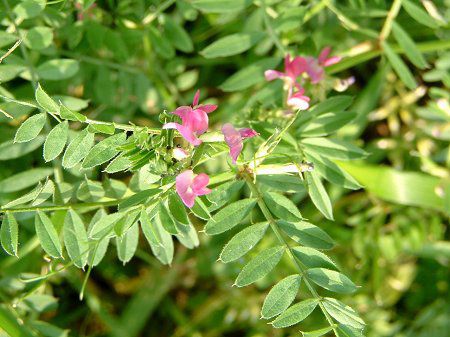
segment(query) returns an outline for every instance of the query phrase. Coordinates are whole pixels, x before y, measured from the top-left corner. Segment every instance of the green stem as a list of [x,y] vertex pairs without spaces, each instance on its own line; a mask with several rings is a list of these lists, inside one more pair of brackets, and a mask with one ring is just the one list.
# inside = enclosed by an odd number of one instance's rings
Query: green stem
[[267,9],[266,5],[265,0],[261,0],[261,8],[263,13],[264,21],[266,27],[270,37],[279,50],[282,52],[283,56],[287,54],[286,48],[282,44],[273,28],[272,24],[267,14]]
[[20,213],[38,211],[42,211],[46,212],[51,211],[66,210],[70,208],[76,209],[89,208],[97,208],[117,205],[126,199],[118,199],[116,200],[107,201],[101,202],[82,203],[70,204],[61,205],[47,206],[26,207],[14,208],[0,208],[0,213],[6,213],[4,212],[15,213]]
[[252,193],[256,196],[258,205],[267,221],[268,221],[271,228],[280,243],[286,247],[288,254],[290,258],[293,262],[297,269],[299,273],[303,278],[305,284],[313,297],[319,300],[319,305],[326,319],[332,328],[337,337],[337,332],[332,317],[328,313],[325,308],[322,302],[322,297],[318,293],[312,284],[307,278],[305,272],[307,268],[303,265],[301,261],[296,258],[289,244],[283,237],[274,218],[271,213],[264,201],[261,193],[258,189],[256,185],[253,181],[251,176],[245,174],[245,179]]
[[381,42],[385,40],[389,37],[392,28],[392,24],[399,12],[401,7],[401,0],[394,0],[394,1],[389,11],[379,37],[379,41]]
[[146,15],[142,21],[143,24],[146,25],[150,24],[150,23],[156,19],[158,15],[175,3],[175,0],[167,0],[161,4],[155,11]]

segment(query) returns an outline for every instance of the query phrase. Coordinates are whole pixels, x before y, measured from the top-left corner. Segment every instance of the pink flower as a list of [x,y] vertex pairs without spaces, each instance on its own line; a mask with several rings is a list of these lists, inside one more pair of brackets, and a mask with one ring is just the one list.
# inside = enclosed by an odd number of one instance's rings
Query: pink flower
[[341,59],[341,57],[335,56],[327,58],[331,51],[331,47],[327,47],[322,50],[317,59],[313,57],[306,57],[307,66],[306,71],[311,80],[311,83],[315,84],[319,82],[323,79],[324,75],[324,68],[332,65],[338,63]]
[[282,79],[288,82],[290,87],[296,84],[297,77],[299,77],[302,73],[306,71],[307,67],[307,63],[305,58],[301,57],[296,57],[291,61],[290,55],[286,55],[284,63],[285,65],[285,71],[283,72],[278,71],[274,70],[269,70],[265,71],[265,77],[267,81],[271,81],[278,78]]
[[288,96],[287,104],[290,106],[300,110],[305,110],[309,108],[309,104],[310,98],[304,95],[305,90],[301,87],[298,91],[289,97]]
[[198,89],[194,97],[192,106],[181,106],[171,113],[180,117],[182,121],[182,124],[173,122],[164,124],[162,129],[177,129],[184,138],[190,143],[195,146],[201,145],[201,140],[196,137],[204,133],[205,133],[208,127],[208,113],[210,113],[217,109],[217,105],[198,105],[200,92]]
[[206,187],[209,182],[209,177],[206,173],[201,173],[196,176],[192,170],[186,170],[178,175],[176,178],[176,190],[185,205],[190,208],[194,207],[195,199],[198,196],[205,195],[211,193],[210,189]]
[[236,164],[236,161],[243,148],[243,139],[247,138],[251,138],[260,135],[254,130],[249,128],[245,128],[238,130],[235,129],[231,123],[225,123],[222,128],[222,132],[224,135],[225,140],[230,149],[230,155],[232,159],[233,164]]

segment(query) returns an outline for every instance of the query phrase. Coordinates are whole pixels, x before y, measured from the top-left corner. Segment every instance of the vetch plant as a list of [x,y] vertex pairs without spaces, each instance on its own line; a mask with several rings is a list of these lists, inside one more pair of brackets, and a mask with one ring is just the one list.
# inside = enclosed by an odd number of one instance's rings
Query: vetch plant
[[[393,1],[387,9],[384,4],[360,1],[342,5],[330,1],[313,3],[289,2],[192,0],[100,2],[92,1],[2,1],[0,47],[7,46],[0,54],[0,117],[6,121],[0,147],[0,227],[0,242],[6,257],[0,260],[0,268],[7,270],[2,280],[0,318],[9,333],[31,327],[31,334],[57,335],[37,318],[57,302],[46,285],[70,283],[91,312],[106,318],[113,336],[137,336],[149,316],[145,315],[161,303],[144,291],[148,290],[162,297],[174,279],[193,284],[189,268],[198,263],[196,272],[230,291],[221,297],[244,296],[244,290],[231,288],[254,287],[266,293],[260,298],[247,291],[244,299],[257,304],[261,314],[247,307],[244,316],[263,320],[275,329],[301,329],[303,336],[363,336],[368,329],[357,311],[370,312],[380,302],[400,298],[396,295],[383,297],[382,283],[404,287],[404,278],[392,278],[382,265],[395,269],[396,250],[415,251],[414,260],[444,250],[440,245],[418,249],[415,243],[445,236],[435,213],[426,231],[418,224],[399,236],[389,218],[408,223],[417,217],[413,211],[403,216],[404,209],[392,207],[383,200],[443,211],[448,190],[442,180],[449,177],[444,167],[447,135],[439,121],[446,121],[448,69],[447,41],[441,40],[444,33],[434,34],[447,23],[431,2]],[[161,288],[147,288],[148,278],[138,286],[131,308],[105,307],[91,289],[96,272],[107,264],[115,292],[128,297],[122,272],[144,274],[148,264],[157,271],[149,278]],[[194,333],[205,312],[211,315],[217,304],[224,322],[239,311],[226,312],[215,302],[197,317],[188,318],[169,300],[161,310],[189,323],[189,328],[174,331],[175,337]],[[332,75],[381,56],[377,71],[368,81],[357,71],[340,80]],[[420,161],[421,169],[435,176],[420,185],[414,176],[378,165],[390,160],[396,168]],[[436,82],[429,93],[440,99],[417,110],[423,120],[413,124],[410,107],[428,94],[418,71],[427,69],[423,81]],[[370,121],[385,121],[372,128],[385,137],[372,142],[372,133],[356,141]],[[411,20],[427,29],[415,44],[405,23]],[[358,146],[365,142],[373,153],[369,165],[354,165],[369,154]],[[360,190],[362,182],[372,194],[369,199],[343,190]],[[433,70],[423,53],[440,52]],[[408,280],[416,273],[409,265],[398,272]],[[119,324],[108,316],[108,310],[124,313]],[[179,263],[188,249],[193,251],[180,273]],[[352,249],[356,252],[346,263],[337,257]],[[138,270],[128,270],[138,258],[146,264]],[[407,185],[418,186],[419,195],[404,192]],[[342,45],[329,47],[344,35],[349,37]],[[402,193],[392,192],[385,186],[398,185]],[[411,246],[396,243],[399,237],[412,242]],[[220,273],[207,273],[222,262]],[[385,106],[377,111],[377,100],[386,100]],[[430,143],[430,138],[441,140],[440,146]],[[373,21],[380,33],[365,24]],[[403,153],[415,153],[419,157],[411,159]],[[41,263],[27,261],[32,254]],[[390,317],[383,306],[381,318]],[[339,94],[350,87],[352,94]],[[374,248],[377,256],[366,256]],[[117,257],[121,266],[110,262]],[[16,270],[10,278],[8,267]],[[169,277],[158,279],[167,270]],[[184,293],[176,298],[184,302]]]

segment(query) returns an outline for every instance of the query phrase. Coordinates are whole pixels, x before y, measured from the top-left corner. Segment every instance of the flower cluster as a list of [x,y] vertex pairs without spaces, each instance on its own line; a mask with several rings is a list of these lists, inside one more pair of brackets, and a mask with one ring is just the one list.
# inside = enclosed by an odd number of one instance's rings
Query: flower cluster
[[[209,123],[208,114],[216,110],[218,105],[199,105],[199,100],[200,92],[198,89],[193,100],[192,106],[181,106],[171,113],[181,118],[181,123],[171,122],[163,125],[163,129],[176,129],[187,142],[194,146],[199,146],[202,142],[198,137],[207,131]],[[206,173],[201,173],[196,176],[192,170],[185,170],[176,177],[176,190],[185,205],[190,208],[194,206],[196,197],[208,194],[212,191],[206,187],[209,183],[209,177]],[[225,123],[222,128],[224,139],[230,149],[230,154],[233,164],[236,164],[237,159],[243,148],[243,140],[249,138],[257,136],[257,132],[249,128],[237,130],[229,123]],[[177,148],[177,152],[173,156],[182,159],[186,158],[188,155],[185,150]]]
[[331,47],[326,47],[321,52],[318,58],[310,57],[303,57],[297,56],[291,60],[290,55],[286,55],[284,64],[285,68],[284,72],[273,70],[269,70],[265,71],[265,77],[268,82],[278,78],[284,80],[287,92],[287,99],[286,104],[290,107],[301,110],[305,110],[309,108],[309,104],[310,98],[304,94],[306,90],[302,87],[303,81],[302,77],[299,82],[298,78],[303,75],[307,76],[313,85],[319,82],[324,78],[324,68],[339,62],[341,58],[337,56],[329,57],[331,51]]

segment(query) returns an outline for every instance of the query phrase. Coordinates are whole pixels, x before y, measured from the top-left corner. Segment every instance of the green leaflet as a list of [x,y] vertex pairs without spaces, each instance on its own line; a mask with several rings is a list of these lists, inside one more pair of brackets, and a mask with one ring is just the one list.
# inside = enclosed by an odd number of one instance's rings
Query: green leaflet
[[303,247],[299,246],[291,249],[295,257],[304,265],[308,268],[321,268],[338,269],[336,265],[328,256],[321,252],[313,248],[307,247]]
[[64,154],[62,163],[63,167],[67,168],[71,168],[78,164],[81,160],[85,158],[88,152],[94,143],[94,134],[87,131],[87,129],[84,129],[74,138],[66,149]]
[[35,98],[37,102],[42,108],[44,110],[48,112],[55,113],[59,113],[59,107],[57,103],[43,90],[40,84],[39,83],[35,92]]
[[84,159],[82,163],[82,168],[91,168],[103,164],[111,159],[119,153],[118,146],[122,145],[126,139],[126,134],[123,132],[115,135],[107,138],[98,143],[94,146],[92,148]]
[[261,314],[262,318],[268,319],[278,315],[284,312],[291,304],[294,300],[298,292],[300,286],[301,280],[301,276],[297,274],[291,275],[278,282],[270,291],[266,297],[262,309]]
[[192,6],[198,9],[203,12],[208,13],[225,13],[237,11],[241,10],[248,6],[252,2],[249,0],[192,0]]
[[352,176],[342,169],[335,163],[327,158],[316,154],[307,153],[306,157],[310,162],[314,163],[314,168],[317,173],[322,177],[332,183],[345,188],[356,190],[362,187]]
[[141,225],[142,230],[144,234],[144,235],[151,246],[157,246],[162,245],[162,240],[160,234],[151,218],[145,210],[146,209],[142,209],[139,220]]
[[318,285],[328,290],[339,293],[351,293],[355,292],[357,288],[354,284],[348,277],[341,273],[331,270],[323,268],[315,268],[306,270],[306,274],[308,278]]
[[59,108],[60,110],[60,114],[61,118],[68,120],[81,122],[85,122],[87,120],[86,116],[85,116],[80,113],[72,111],[64,105],[61,103]]
[[59,258],[62,257],[62,249],[61,244],[59,240],[58,234],[52,222],[48,216],[44,213],[38,210],[35,216],[35,226],[37,237],[38,237],[42,247],[46,253],[55,258]]
[[[88,259],[88,265],[95,266],[99,264],[105,255],[109,244],[110,238],[106,237],[102,239],[97,241],[90,241],[90,249]],[[89,224],[88,231],[88,238],[91,237],[91,233],[94,226],[100,219],[107,215],[104,209],[99,209],[94,215],[91,220]]]
[[163,203],[159,203],[159,211],[157,216],[158,216],[161,223],[163,227],[168,233],[173,234],[178,234],[178,230],[176,226],[175,222],[165,205]]
[[104,170],[107,173],[116,173],[122,171],[124,171],[130,168],[132,164],[130,160],[126,157],[120,154],[112,160],[107,166]]
[[260,279],[269,273],[278,263],[281,259],[283,255],[285,250],[285,246],[277,246],[275,247],[269,248],[262,251],[245,265],[241,272],[239,274],[235,282],[235,286],[242,287],[248,285]]
[[418,68],[423,69],[427,67],[428,65],[425,59],[408,33],[397,23],[394,20],[392,23],[392,31],[394,36],[396,40],[402,48],[409,60]]
[[408,88],[412,90],[417,87],[417,83],[413,75],[409,69],[403,61],[394,51],[387,42],[383,41],[382,43],[383,51],[392,67],[398,76],[401,80]]
[[41,50],[50,46],[53,40],[53,32],[51,28],[43,26],[37,26],[39,27],[34,27],[30,29],[27,33],[24,38],[24,42],[30,49]]
[[143,204],[145,205],[149,198],[153,197],[162,192],[160,189],[159,189],[153,188],[155,189],[147,189],[139,192],[129,197],[123,201],[119,204],[119,210],[122,211],[128,208],[132,207],[136,205]]
[[227,263],[234,261],[238,259],[250,251],[261,240],[265,233],[269,225],[267,221],[247,227],[243,230],[235,235],[224,247],[221,253],[219,258],[222,262]]
[[208,208],[202,200],[201,198],[197,198],[194,205],[191,209],[191,212],[197,217],[204,220],[209,220],[211,217],[211,215],[208,209]]
[[352,308],[337,300],[333,298],[325,297],[323,303],[325,308],[330,315],[339,322],[343,324],[348,325],[357,329],[364,329],[365,323]]
[[424,25],[433,29],[439,28],[438,27],[438,25],[436,21],[431,17],[421,8],[415,4],[408,0],[402,0],[402,5],[406,12],[415,20],[423,25]]
[[24,204],[36,199],[37,195],[39,194],[42,189],[43,186],[41,182],[39,182],[34,189],[22,196],[14,200],[13,200],[2,206],[4,208],[10,208],[15,206]]
[[45,140],[45,135],[39,135],[31,141],[24,143],[14,143],[13,140],[9,140],[2,143],[0,143],[0,161],[4,161],[17,158],[24,156],[29,153],[40,147]]
[[237,192],[241,190],[245,183],[244,181],[238,180],[236,181],[230,181],[223,184],[213,189],[211,193],[205,197],[213,204],[209,208],[210,212],[218,209],[227,203]]
[[73,76],[78,72],[79,68],[79,62],[75,60],[71,59],[52,59],[39,65],[36,69],[36,71],[40,79],[49,80],[60,80],[67,79]]
[[302,216],[300,212],[294,203],[289,199],[283,195],[275,192],[266,192],[263,196],[265,202],[271,212],[277,217],[284,220],[296,222],[302,220]]
[[[168,204],[169,210],[172,215],[176,220],[182,224],[187,225],[189,225],[189,219],[186,211],[184,205],[179,197],[176,193],[170,193],[168,197]],[[198,203],[199,198],[197,198],[196,203]]]
[[264,71],[268,69],[275,69],[280,62],[279,58],[271,58],[266,58],[253,63],[240,70],[234,74],[222,83],[220,87],[223,91],[232,92],[246,89],[257,83],[261,82],[265,80],[264,75]]
[[18,257],[18,224],[12,213],[6,212],[3,219],[0,230],[0,238],[1,244],[6,253],[10,255]]
[[49,168],[36,168],[18,173],[5,179],[0,182],[0,190],[2,193],[6,193],[19,191],[28,187],[32,186],[42,180],[53,174],[53,169]]
[[288,309],[282,314],[278,317],[272,322],[273,327],[278,328],[282,328],[291,326],[298,323],[308,317],[312,313],[319,302],[315,297],[314,299],[308,299],[301,302],[295,304]]
[[301,144],[305,146],[305,152],[310,153],[314,155],[319,155],[331,158],[344,160],[359,159],[363,158],[368,155],[365,151],[357,147],[352,144],[345,141],[335,139],[327,138],[307,138],[301,140]]
[[318,249],[329,249],[333,248],[335,244],[332,238],[324,231],[318,227],[308,222],[302,221],[303,222],[292,223],[281,220],[277,222],[278,226],[293,240],[305,246],[306,246]]
[[315,105],[308,110],[304,111],[297,119],[294,124],[301,129],[308,127],[311,120],[316,119],[322,114],[327,113],[342,114],[346,114],[348,113],[343,111],[348,108],[352,103],[354,97],[343,95],[336,96],[328,98],[326,100]]
[[43,151],[43,156],[45,161],[48,162],[56,158],[63,150],[66,144],[68,137],[69,126],[67,121],[63,121],[54,127],[48,134],[44,144]]
[[230,56],[240,54],[246,51],[259,41],[264,37],[265,33],[261,32],[255,32],[251,33],[240,33],[229,35],[220,39],[215,41],[200,52],[200,54],[206,58],[213,58]]
[[309,195],[312,201],[319,211],[328,219],[333,220],[332,204],[326,191],[321,181],[316,172],[308,172],[305,174],[306,180],[308,184],[308,189]]
[[131,260],[135,253],[138,245],[139,235],[139,227],[136,221],[128,230],[124,235],[116,237],[117,249],[117,253],[119,260],[123,262],[123,265],[127,263]]
[[163,38],[159,30],[152,26],[148,26],[148,32],[149,36],[152,46],[158,55],[160,55],[162,58],[169,59],[173,58],[175,55],[175,51],[174,49],[167,39]]
[[192,249],[199,246],[199,239],[196,231],[192,224],[191,224],[187,226],[179,226],[182,228],[179,228],[179,232],[176,236],[179,242],[187,248]]
[[176,49],[188,53],[193,51],[194,47],[191,39],[189,35],[184,28],[168,15],[163,15],[164,29],[164,37],[168,39]]
[[228,205],[212,216],[212,218],[206,223],[205,228],[205,233],[209,235],[214,235],[222,233],[232,228],[238,224],[249,214],[256,204],[256,199],[244,199]]
[[82,220],[78,214],[73,210],[69,209],[65,217],[63,230],[64,242],[67,252],[70,258],[73,262],[76,267],[82,268],[86,265],[89,253],[89,246],[87,234],[85,227]]
[[302,336],[305,337],[318,337],[323,336],[329,332],[332,331],[335,326],[334,324],[333,326],[329,326],[319,329],[313,331],[303,332],[302,331]]
[[325,136],[335,132],[354,119],[358,115],[354,112],[342,111],[336,112],[330,112],[322,114],[301,125],[297,130],[296,134],[303,138]]
[[46,113],[40,113],[30,117],[24,122],[20,126],[15,135],[14,142],[17,143],[27,142],[37,137],[43,128],[46,122]]
[[36,206],[41,204],[47,200],[49,198],[54,195],[55,190],[55,186],[53,182],[53,181],[48,179],[45,183],[44,185],[39,191],[32,203],[32,206]]
[[105,192],[101,183],[96,181],[88,180],[90,179],[85,178],[83,182],[78,187],[76,195],[79,200],[86,201],[95,201],[102,198],[105,194]]
[[172,238],[170,234],[166,231],[164,229],[160,221],[159,216],[149,217],[145,210],[142,210],[140,220],[141,225],[143,233],[150,245],[151,249],[153,253],[160,262],[167,265],[171,263],[173,258],[174,248]]
[[108,237],[109,238],[114,236],[114,228],[115,224],[123,218],[127,214],[123,213],[113,213],[102,217],[96,222],[92,226],[89,233],[89,238],[93,240],[101,240]]
[[93,123],[89,124],[88,129],[89,132],[96,133],[101,133],[111,135],[113,135],[115,131],[115,127],[113,123],[109,123],[103,122],[105,123]]

